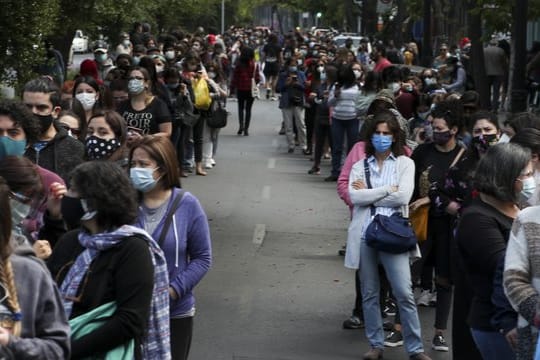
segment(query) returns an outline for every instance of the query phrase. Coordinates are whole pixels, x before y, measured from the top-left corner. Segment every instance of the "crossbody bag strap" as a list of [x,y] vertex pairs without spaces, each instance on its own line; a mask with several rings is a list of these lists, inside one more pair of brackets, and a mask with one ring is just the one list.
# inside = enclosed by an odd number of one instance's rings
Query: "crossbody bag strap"
[[465,152],[466,149],[463,147],[461,147],[460,151],[458,153],[451,164],[450,163],[449,169],[453,167],[453,166],[457,164],[457,163]]
[[[366,157],[364,160],[364,167],[365,179],[368,190],[372,188],[370,177],[370,172],[368,160]],[[372,204],[370,207],[371,212],[371,216],[374,216],[375,214],[375,208]]]
[[158,242],[159,247],[161,248],[167,234],[169,228],[173,219],[173,217],[180,204],[181,199],[182,199],[185,192],[184,190],[180,189],[179,193],[178,194],[173,201],[166,216],[165,222],[159,237]]

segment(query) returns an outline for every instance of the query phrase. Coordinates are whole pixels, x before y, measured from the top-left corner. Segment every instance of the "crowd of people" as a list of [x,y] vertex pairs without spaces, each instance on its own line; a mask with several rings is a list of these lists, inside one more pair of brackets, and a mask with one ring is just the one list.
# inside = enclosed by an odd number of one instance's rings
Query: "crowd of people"
[[[540,324],[537,238],[540,171],[540,119],[531,113],[512,114],[502,125],[496,113],[504,108],[508,52],[494,39],[486,47],[486,66],[492,93],[489,109],[482,109],[467,72],[470,41],[465,38],[451,49],[442,43],[432,66],[416,73],[411,65],[418,63],[418,47],[413,42],[401,48],[364,38],[355,49],[351,40],[337,48],[331,36],[298,31],[282,35],[263,28],[232,28],[222,35],[206,34],[202,28],[191,34],[176,30],[154,37],[148,24],[135,23],[131,32],[120,33],[120,42],[113,50],[100,40],[94,45],[94,59],[84,59],[76,77],[58,84],[50,75],[34,79],[23,85],[20,100],[0,100],[0,208],[3,214],[0,239],[0,350],[6,358],[84,358],[88,356],[147,359],[188,359],[196,305],[192,291],[212,264],[209,224],[199,200],[181,188],[181,179],[191,173],[205,177],[216,164],[220,127],[213,124],[218,109],[235,98],[238,108],[238,136],[253,135],[252,107],[256,99],[275,101],[283,116],[281,135],[286,135],[288,154],[298,151],[312,159],[311,175],[320,175],[322,158],[331,158],[331,172],[323,180],[336,183],[338,195],[352,211],[347,241],[342,253],[346,267],[355,269],[356,297],[351,317],[343,322],[344,329],[364,329],[370,346],[363,359],[382,359],[384,348],[404,346],[409,359],[430,359],[424,350],[417,305],[436,307],[431,346],[435,351],[450,351],[445,337],[452,304],[452,347],[454,359],[531,359],[535,350],[537,329]],[[402,219],[415,217],[416,246],[407,249],[377,248],[372,219]]]

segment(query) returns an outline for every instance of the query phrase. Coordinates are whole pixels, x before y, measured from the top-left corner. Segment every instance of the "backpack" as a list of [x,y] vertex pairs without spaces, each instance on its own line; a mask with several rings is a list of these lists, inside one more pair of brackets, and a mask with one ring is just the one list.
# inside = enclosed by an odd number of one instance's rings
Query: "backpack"
[[206,79],[198,78],[200,79],[193,79],[192,82],[195,100],[194,105],[196,109],[203,110],[208,110],[212,102],[212,97],[211,99],[210,93]]

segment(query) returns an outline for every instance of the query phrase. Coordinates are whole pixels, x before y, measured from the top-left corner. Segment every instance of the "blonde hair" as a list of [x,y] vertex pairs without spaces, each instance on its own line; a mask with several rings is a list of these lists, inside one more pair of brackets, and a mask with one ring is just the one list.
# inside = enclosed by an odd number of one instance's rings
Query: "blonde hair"
[[18,300],[17,291],[15,284],[14,275],[12,265],[10,259],[5,259],[0,267],[0,280],[5,286],[8,292],[6,300],[7,306],[14,316],[13,329],[12,327],[11,331],[14,336],[20,336],[21,332],[21,310],[20,305]]

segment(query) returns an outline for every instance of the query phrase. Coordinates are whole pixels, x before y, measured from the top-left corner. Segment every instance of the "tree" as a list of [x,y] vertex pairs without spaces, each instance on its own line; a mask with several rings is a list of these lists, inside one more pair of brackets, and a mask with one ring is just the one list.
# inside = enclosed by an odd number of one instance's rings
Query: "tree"
[[35,70],[38,65],[45,61],[44,41],[56,28],[56,17],[59,7],[59,0],[31,0],[27,1],[13,0],[2,0],[2,31],[0,31],[0,73],[0,79],[11,84],[23,84],[28,80],[36,76]]

